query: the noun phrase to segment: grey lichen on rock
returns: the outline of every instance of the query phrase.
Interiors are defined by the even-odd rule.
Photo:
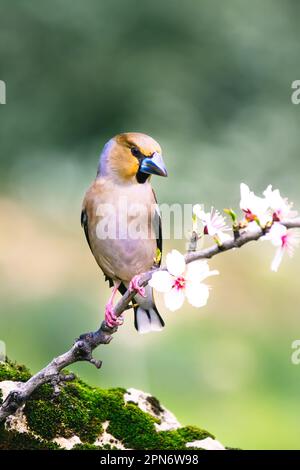
[[[59,396],[54,396],[52,386],[47,384],[40,387],[23,407],[13,416],[6,419],[5,423],[0,424],[0,449],[138,449],[149,450],[154,449],[223,448],[208,431],[192,426],[181,426],[173,414],[163,407],[157,399],[149,394],[133,389],[114,388],[106,390],[90,386],[77,378],[63,387]],[[26,367],[8,361],[0,364],[0,403],[5,399],[6,395],[21,382],[27,381],[31,374]]]

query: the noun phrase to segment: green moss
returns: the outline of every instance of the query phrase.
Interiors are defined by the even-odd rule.
[[[208,431],[195,427],[189,426],[185,426],[187,427],[180,428],[173,431],[162,431],[158,433],[159,437],[159,449],[186,449],[186,443],[207,438],[210,437],[215,438]]]
[[[70,450],[97,450],[102,449],[98,446],[97,446],[90,444],[77,444]],[[110,450],[112,449],[107,449]]]
[[[29,428],[33,434],[20,434],[0,429],[0,448],[60,448],[49,441],[57,437],[69,438],[75,434],[81,439],[82,444],[76,445],[73,449],[114,449],[113,445],[108,444],[102,447],[93,446],[96,439],[103,431],[102,423],[109,420],[108,432],[117,439],[121,441],[126,448],[150,450],[155,449],[186,449],[185,443],[210,437],[214,437],[210,433],[196,427],[189,426],[171,431],[156,431],[155,424],[160,420],[144,412],[134,403],[124,403],[124,397],[125,389],[118,388],[106,390],[90,387],[79,379],[76,379],[72,382],[65,385],[58,397],[53,398],[53,389],[48,383],[40,387],[26,404],[24,410]],[[30,375],[27,369],[9,362],[0,366],[0,380],[26,380]],[[160,412],[160,405],[157,399],[153,399],[153,406]]]
[[[0,450],[16,450],[14,449],[23,450],[59,450],[60,448],[57,444],[40,439],[29,434],[24,433],[20,433],[13,431],[6,431],[3,424],[0,427]]]
[[[207,431],[194,426],[187,426],[181,428],[177,430],[177,433],[186,441],[184,442],[189,442],[197,440],[206,439],[204,438],[211,437],[213,440],[216,437]]]
[[[97,450],[95,451],[104,450],[118,450],[117,447],[107,444],[106,444],[102,446],[95,445],[84,443],[86,444],[77,444],[70,450]]]
[[[80,388],[84,388],[79,382],[76,382],[71,385],[67,385],[55,399],[52,398],[53,392],[49,385],[45,385],[38,390],[27,403],[24,411],[26,415],[29,426],[33,431],[45,439],[52,439],[59,436],[67,438],[75,434],[79,436],[82,441],[92,443],[102,433],[102,421],[95,412],[95,407],[91,398],[92,392],[87,393],[89,387],[85,386],[86,390],[85,393],[80,394]]]
[[[157,438],[157,434],[155,430],[154,423],[159,421],[141,410],[137,405],[131,403],[126,405],[123,402],[122,406],[115,410],[114,414],[110,418],[110,423],[107,431],[112,434],[116,438],[123,441],[125,447],[137,449],[148,449],[153,448],[153,442],[155,442]]]
[[[0,382],[6,380],[20,381],[24,382],[28,380],[31,376],[31,375],[28,369],[23,365],[19,365],[8,360],[4,363],[5,362],[0,362]]]

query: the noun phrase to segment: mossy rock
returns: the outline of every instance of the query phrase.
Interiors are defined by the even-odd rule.
[[[127,390],[119,388],[105,390],[99,388],[91,387],[76,377],[72,382],[65,384],[58,396],[54,396],[52,386],[47,384],[40,387],[22,409],[0,426],[0,449],[140,449],[146,450],[157,449],[187,449],[187,445],[192,448],[194,442],[209,438],[210,443],[214,437],[208,431],[192,426],[181,427],[174,416],[160,404],[156,398],[134,389]],[[0,402],[2,402],[2,391],[4,396],[15,386],[15,382],[24,382],[30,377],[30,373],[26,367],[8,361],[0,364]]]

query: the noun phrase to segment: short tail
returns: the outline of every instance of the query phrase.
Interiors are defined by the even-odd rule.
[[[145,310],[141,307],[135,307],[134,310],[135,316],[134,323],[135,327],[139,333],[143,334],[148,333],[154,331],[161,331],[165,324],[155,305],[153,308]]]
[[[161,331],[165,325],[164,321],[160,315],[155,305],[152,292],[152,288],[150,286],[146,286],[145,290],[146,292],[146,297],[144,298],[139,295],[136,296],[134,300],[138,305],[137,307],[134,307],[134,312],[135,316],[134,323],[135,327],[139,333],[143,334],[155,331]]]

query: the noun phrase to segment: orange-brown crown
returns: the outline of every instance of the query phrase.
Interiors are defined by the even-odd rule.
[[[130,132],[119,134],[111,139],[105,146],[101,155],[99,169],[98,173],[102,175],[114,175],[123,180],[129,180],[135,177],[139,169],[140,162],[139,159],[139,155],[147,157],[156,152],[161,153],[161,149],[158,143],[151,137],[141,133]]]

